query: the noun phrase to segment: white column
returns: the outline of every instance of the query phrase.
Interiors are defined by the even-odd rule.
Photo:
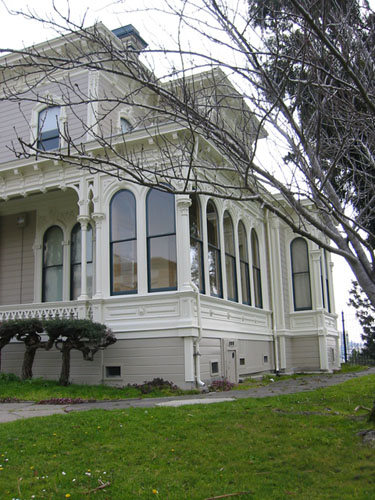
[[[78,299],[81,300],[86,300],[89,298],[87,294],[87,227],[89,218],[86,216],[79,216],[78,221],[81,227],[81,294]]]
[[[177,213],[176,235],[177,255],[177,265],[178,285],[178,289],[182,291],[192,291],[191,282],[190,244],[189,210],[191,203],[190,197],[186,195],[179,195],[176,197]]]
[[[319,310],[323,309],[323,302],[321,280],[321,253],[320,249],[316,249],[311,251],[310,252],[312,264],[311,275],[311,289],[313,304],[313,309]]]
[[[105,217],[104,213],[93,213],[91,218],[95,221],[96,243],[96,247],[95,258],[96,256],[95,264],[96,288],[94,298],[102,298],[103,294],[102,290],[103,286],[102,277],[102,271],[103,267],[102,258],[102,223]]]

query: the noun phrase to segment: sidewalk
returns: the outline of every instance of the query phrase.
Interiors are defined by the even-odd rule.
[[[0,423],[8,422],[24,418],[47,416],[55,414],[67,414],[74,411],[85,411],[95,409],[111,410],[116,409],[139,408],[145,408],[159,406],[178,406],[190,404],[204,404],[233,401],[242,398],[260,398],[308,391],[339,384],[347,380],[364,376],[375,373],[375,366],[361,372],[334,375],[330,374],[308,375],[294,379],[280,380],[275,376],[275,382],[266,386],[244,390],[229,391],[177,397],[136,399],[101,401],[70,405],[39,405],[34,402],[6,403],[0,403]]]

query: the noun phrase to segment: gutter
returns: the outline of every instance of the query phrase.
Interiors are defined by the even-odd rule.
[[[273,256],[271,239],[270,230],[269,211],[267,210],[266,214],[267,232],[267,236],[269,249],[270,265],[271,296],[272,310],[272,327],[274,347],[275,367],[275,371],[277,375],[280,372],[279,357],[278,341],[276,320],[275,315],[275,290],[274,281]]]
[[[193,338],[193,343],[194,349],[193,353],[194,359],[194,376],[195,384],[197,388],[203,388],[207,385],[201,380],[200,375],[201,377],[200,370],[200,358],[201,354],[199,349],[199,345],[202,338],[203,329],[202,325],[201,312],[201,308],[200,293],[198,287],[192,282],[190,282],[190,286],[191,285],[196,295],[197,314],[198,330],[198,336]]]

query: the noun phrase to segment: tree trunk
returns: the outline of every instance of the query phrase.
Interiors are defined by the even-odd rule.
[[[31,347],[26,346],[26,348],[23,361],[21,379],[24,380],[31,379],[33,375],[32,373],[32,369],[36,351],[37,348],[34,346],[29,346]]]
[[[69,385],[70,369],[70,353],[71,349],[69,348],[63,348],[61,352],[62,352],[62,364],[59,382],[59,384],[65,386]]]

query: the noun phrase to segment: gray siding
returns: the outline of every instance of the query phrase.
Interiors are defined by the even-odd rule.
[[[328,358],[328,362],[329,370],[334,370],[332,369],[338,368],[337,367],[339,363],[338,356],[339,358],[339,353],[337,352],[336,339],[335,337],[328,337],[327,335],[326,341]]]
[[[13,141],[15,148],[19,150],[17,138],[18,136],[28,143],[30,141],[31,131],[32,110],[38,105],[38,96],[30,92],[25,95],[25,99],[33,99],[29,101],[16,102],[8,101],[0,101],[0,112],[2,119],[0,122],[0,163],[5,163],[16,159],[14,154],[10,149]],[[87,124],[87,106],[84,104],[79,104],[81,94],[83,98],[87,95],[88,79],[88,73],[86,72],[76,75],[70,75],[69,82],[63,79],[58,83],[49,84],[38,87],[38,95],[42,96],[48,93],[64,100],[64,102],[71,102],[70,106],[65,108],[68,128],[70,136],[79,143],[84,142],[85,138],[83,124]],[[69,95],[68,87],[73,85],[76,90],[76,94]]]
[[[220,378],[224,375],[224,371],[222,355],[221,346],[221,340],[218,338],[202,338],[199,348],[201,353],[200,360],[201,380],[206,382],[216,378]],[[219,362],[219,373],[214,376],[211,376],[211,362],[215,362]]]
[[[274,366],[273,343],[268,341],[257,341],[253,340],[249,341],[243,340],[238,340],[238,363],[239,375],[240,377],[245,375],[263,372],[273,370]],[[244,359],[244,364],[241,364],[241,359]],[[267,357],[267,361],[265,361],[265,356]]]
[[[35,238],[35,225],[36,215],[34,211],[26,213],[27,223],[25,227],[21,228],[17,226],[17,215],[9,215],[0,217],[0,305],[21,304],[33,302],[34,284],[34,257],[33,246]]]
[[[298,338],[296,337],[292,339],[292,357],[294,370],[308,371],[311,370],[319,370],[320,368],[319,346],[318,341],[318,336],[312,337],[302,337]]]

